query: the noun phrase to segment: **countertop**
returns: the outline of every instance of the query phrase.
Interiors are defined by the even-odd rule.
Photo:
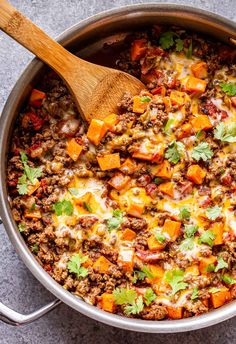
[[[71,344],[78,343],[82,344],[131,343],[153,343],[166,344],[173,343],[189,344],[198,343],[231,344],[236,342],[236,318],[227,321],[209,328],[180,334],[148,334],[131,332],[110,327],[90,319],[82,315],[63,304],[53,311],[34,323],[23,327],[13,327],[0,322],[0,344],[62,344],[66,343]],[[6,234],[1,224],[0,229],[0,300],[17,311],[28,313],[53,299],[52,295],[35,279],[17,255]],[[11,0],[12,4],[24,13],[54,38],[67,28],[81,20],[101,11],[128,4],[141,3],[146,1],[124,0]],[[0,91],[0,112],[16,81],[28,62],[32,59],[32,55],[0,31],[0,78],[1,82]],[[235,0],[194,0],[177,1],[172,0],[173,3],[183,3],[210,10],[227,17],[236,20]]]

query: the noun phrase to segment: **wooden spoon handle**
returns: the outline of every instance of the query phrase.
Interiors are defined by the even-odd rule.
[[[22,14],[13,7],[8,1],[4,0],[0,0],[0,28],[14,39],[58,72],[62,77],[64,74],[64,70],[68,71],[68,69],[71,65],[75,57],[55,41],[52,39],[38,27]],[[82,64],[84,61],[77,58],[77,64],[80,60]]]

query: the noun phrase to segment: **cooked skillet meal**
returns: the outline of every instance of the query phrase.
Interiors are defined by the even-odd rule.
[[[79,115],[67,88],[54,72],[48,72],[39,86],[33,89],[25,107],[20,113],[16,121],[9,155],[7,180],[13,217],[30,250],[45,270],[67,290],[105,311],[129,317],[154,320],[169,319],[179,319],[198,315],[219,307],[236,298],[236,66],[234,62],[236,51],[223,44],[181,29],[157,27],[128,36],[117,62],[117,67],[138,77],[145,83],[147,88],[134,97],[126,93],[118,105],[116,114],[104,115],[104,120],[93,119],[89,125],[83,122]]]

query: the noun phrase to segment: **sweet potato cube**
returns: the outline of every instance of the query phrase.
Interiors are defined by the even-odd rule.
[[[105,311],[112,313],[114,312],[116,307],[114,297],[112,294],[108,293],[103,293],[101,296],[101,300],[99,304],[101,308]]]
[[[153,159],[154,153],[154,147],[149,140],[144,140],[140,145],[137,150],[133,153],[132,157],[143,160],[150,161]]]
[[[118,265],[122,266],[123,269],[128,272],[132,272],[133,271],[134,263],[134,248],[125,247],[121,247],[119,251],[118,260]]]
[[[72,160],[77,161],[82,151],[83,147],[79,144],[76,142],[75,138],[71,138],[67,143],[67,154],[70,156]]]
[[[199,266],[199,270],[201,274],[205,274],[207,273],[207,269],[209,265],[216,264],[214,263],[218,260],[217,259],[216,257],[212,255],[213,256],[207,257],[201,257],[200,260]]]
[[[191,136],[192,132],[193,132],[193,128],[191,123],[186,123],[182,125],[182,126],[177,134],[178,139],[181,139],[186,137]]]
[[[157,177],[160,177],[166,179],[171,179],[173,172],[170,164],[168,160],[164,160],[162,164],[160,165],[156,174]]]
[[[130,181],[130,177],[123,174],[119,172],[118,171],[108,182],[108,184],[115,188],[116,190],[120,190],[124,188],[128,183]]]
[[[186,268],[185,273],[187,275],[191,275],[189,274],[194,275],[199,275],[199,269],[198,265],[195,264]]]
[[[148,264],[147,267],[151,274],[152,274],[153,278],[148,278],[148,280],[151,284],[156,283],[158,283],[163,277],[165,273],[165,272],[161,266],[160,265]]]
[[[155,148],[153,156],[151,160],[153,161],[151,162],[155,162],[158,163],[162,162],[163,159],[166,146],[165,144],[161,143],[159,143]]]
[[[137,165],[134,160],[133,160],[129,158],[127,158],[121,166],[120,169],[122,172],[129,175],[129,174],[133,174],[136,170],[137,169]]]
[[[38,179],[37,178],[34,184],[35,185],[28,185],[27,190],[27,195],[29,196],[33,194],[39,187],[41,183],[40,183]]]
[[[121,237],[121,239],[127,241],[131,241],[136,237],[136,233],[132,230],[128,228],[126,228],[122,234]]]
[[[105,135],[108,129],[104,121],[96,119],[92,119],[92,120],[89,126],[87,134],[87,139],[88,137],[89,141],[95,145],[98,145],[101,141],[102,139]]]
[[[130,57],[131,55],[131,61],[137,61],[142,57],[145,55],[147,48],[147,41],[144,39],[136,39],[138,40],[134,40],[131,46]]]
[[[150,251],[154,252],[159,250],[163,250],[165,246],[165,244],[158,242],[158,241],[155,237],[154,235],[151,235],[147,240],[148,247]]]
[[[111,114],[104,118],[103,120],[105,124],[105,126],[109,129],[107,130],[112,130],[114,126],[118,123],[118,117],[117,115],[113,113],[114,114]]]
[[[186,90],[190,92],[201,92],[201,93],[205,92],[206,86],[207,86],[207,82],[206,81],[195,77],[190,76],[187,78],[186,85]]]
[[[164,225],[162,229],[162,233],[166,234],[172,241],[175,241],[177,239],[181,232],[181,223],[177,221],[173,221],[168,219],[166,219]]]
[[[214,241],[214,245],[222,245],[223,243],[223,238],[224,226],[222,222],[215,222],[217,223],[213,223],[211,227],[211,231],[214,233],[215,237]]]
[[[203,79],[207,78],[208,74],[208,70],[207,63],[203,61],[200,61],[195,63],[191,66],[191,70],[193,74],[196,78]]]
[[[168,316],[171,319],[182,319],[183,315],[183,307],[177,307],[167,306]]]
[[[136,203],[132,202],[129,206],[127,210],[127,213],[132,216],[140,218],[142,218],[142,214],[144,210],[145,205],[141,203]]]
[[[40,219],[42,217],[41,212],[40,210],[36,209],[31,211],[26,210],[24,215],[26,218],[33,219]]]
[[[208,116],[206,115],[199,115],[195,117],[191,120],[191,122],[192,126],[195,132],[211,129],[213,126],[210,121]]]
[[[230,291],[226,288],[222,288],[220,291],[213,293],[211,293],[211,301],[214,308],[216,308],[220,307],[227,302],[231,300],[231,295]]]
[[[196,184],[202,184],[203,181],[206,175],[206,171],[205,171],[198,165],[192,165],[188,168],[187,173],[187,178]]]
[[[134,96],[133,99],[133,106],[132,111],[136,113],[142,114],[146,111],[148,103],[149,102],[144,101],[143,103],[142,98],[143,97],[138,96]]]
[[[97,160],[101,170],[103,171],[118,168],[120,167],[120,157],[119,153],[115,153],[111,154],[107,154],[103,156],[99,157],[97,157]]]
[[[167,183],[163,183],[158,186],[159,191],[173,198],[174,194],[174,183],[172,182],[165,182]]]
[[[111,267],[113,265],[108,259],[103,256],[100,256],[95,262],[93,265],[93,268],[96,272],[101,273],[106,273],[108,271],[109,267]]]
[[[186,98],[186,94],[185,92],[175,91],[177,90],[172,90],[170,94],[170,98],[172,105],[178,105],[176,106],[180,107],[185,104]]]
[[[38,108],[42,106],[42,102],[46,97],[46,93],[41,91],[37,89],[33,89],[30,96],[29,103],[31,105],[35,107],[36,108]]]

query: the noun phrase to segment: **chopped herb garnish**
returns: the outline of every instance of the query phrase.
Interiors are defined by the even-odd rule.
[[[208,207],[206,210],[206,214],[207,218],[211,220],[215,220],[220,216],[221,216],[222,207],[220,207],[216,205],[217,206],[212,207]]]
[[[132,304],[135,300],[137,298],[137,294],[135,290],[131,289],[121,288],[115,288],[117,289],[113,290],[113,294],[115,302],[117,305],[130,304]]]
[[[180,245],[180,249],[181,251],[185,251],[192,250],[194,247],[194,238],[187,238],[183,240]]]
[[[146,289],[144,297],[146,305],[149,306],[156,298],[158,296],[154,293],[152,288],[147,288],[149,289]]]
[[[206,272],[214,272],[215,270],[215,265],[213,264],[209,264],[205,269]]]
[[[232,284],[236,284],[236,280],[228,275],[224,275],[221,277],[223,281],[227,284],[232,285]]]
[[[209,292],[212,293],[216,293],[220,291],[220,288],[213,287],[209,289]]]
[[[30,212],[34,211],[36,207],[36,203],[33,203],[30,208],[29,211]]]
[[[151,100],[151,98],[147,96],[141,96],[140,99],[142,103],[146,102],[150,102]]]
[[[180,142],[176,141],[172,141],[174,142],[170,143],[165,153],[165,158],[169,160],[171,163],[176,164],[178,163],[184,151],[184,144]]]
[[[107,220],[107,225],[109,230],[113,230],[119,228],[123,220],[123,214],[121,210],[117,209],[113,210],[113,217]]]
[[[146,278],[146,273],[142,271],[135,270],[134,273],[133,280],[132,278],[132,283],[135,283],[133,284],[137,283],[138,280],[144,280],[145,276]]]
[[[198,297],[199,292],[198,287],[195,286],[193,289],[192,295],[191,296],[191,300],[196,300]]]
[[[189,209],[190,208],[185,207],[181,207],[180,210],[179,215],[179,219],[181,220],[185,220],[186,218],[186,220],[190,219],[191,213]]]
[[[192,158],[198,161],[201,159],[204,161],[206,161],[212,158],[213,154],[214,154],[210,147],[210,145],[206,142],[200,142],[198,146],[194,147],[193,151],[192,152]]]
[[[192,39],[191,41],[188,48],[186,55],[187,58],[190,59],[192,58],[192,52],[193,48]]]
[[[154,277],[150,270],[147,268],[148,267],[144,265],[142,268],[142,272],[144,272],[149,279],[153,279]]]
[[[202,136],[203,132],[204,131],[198,131],[195,136],[196,138],[197,139],[198,139]]]
[[[227,264],[221,256],[219,256],[217,260],[217,264],[214,271],[217,272],[221,269],[228,268],[228,262]]]
[[[157,231],[153,233],[155,234],[154,235],[157,241],[162,244],[166,239],[166,236],[162,233]]]
[[[224,92],[229,96],[235,96],[236,94],[236,84],[232,82],[228,82],[230,83],[220,83],[220,86],[223,91]]]
[[[18,225],[18,228],[21,233],[24,232],[26,227],[25,224],[21,223]]]
[[[130,305],[126,305],[124,308],[124,313],[127,315],[134,314],[138,314],[142,311],[144,307],[143,300],[142,296],[140,296],[142,295],[138,296],[137,300]]]
[[[178,37],[180,36],[176,33],[171,31],[167,31],[167,32],[162,33],[159,40],[159,43],[162,48],[162,49],[166,50],[174,46],[175,44],[175,50],[178,52],[182,50],[183,48],[183,40]]]
[[[93,212],[91,207],[87,202],[83,202],[83,205],[84,209],[91,213]]]
[[[53,205],[53,209],[58,217],[64,214],[68,216],[71,216],[73,213],[74,207],[73,209],[73,204],[68,200],[64,199],[64,200],[57,202]]]
[[[163,178],[158,177],[154,179],[155,184],[159,185],[160,184],[165,181],[164,180]]]
[[[184,236],[187,238],[191,238],[198,230],[198,226],[192,225],[184,225]]]
[[[199,239],[199,243],[204,243],[210,245],[208,246],[213,246],[214,241],[215,237],[215,234],[210,230],[208,230],[204,232],[203,233],[200,237]]]
[[[81,266],[82,264],[83,263],[87,261],[88,257],[89,256],[85,256],[81,257],[80,254],[76,254],[72,256],[67,264],[67,267],[70,273],[75,273],[77,276],[77,278],[82,277],[84,278],[85,277],[88,275],[88,271],[85,267]]]
[[[168,119],[168,120],[165,125],[164,130],[165,134],[168,134],[172,124],[174,123],[174,119],[172,118]]]
[[[182,270],[174,270],[166,272],[165,277],[166,281],[168,282],[172,289],[172,295],[176,294],[179,290],[183,290],[187,288],[188,284],[189,283],[184,282],[184,271]]]
[[[34,244],[32,247],[32,252],[36,254],[39,252],[39,245],[38,244]]]
[[[222,141],[223,142],[232,142],[230,143],[236,142],[236,123],[230,123],[228,124],[220,123],[216,128],[214,132],[214,137],[217,139]]]
[[[176,51],[179,52],[183,50],[184,44],[182,39],[178,38],[175,40],[176,46]]]

